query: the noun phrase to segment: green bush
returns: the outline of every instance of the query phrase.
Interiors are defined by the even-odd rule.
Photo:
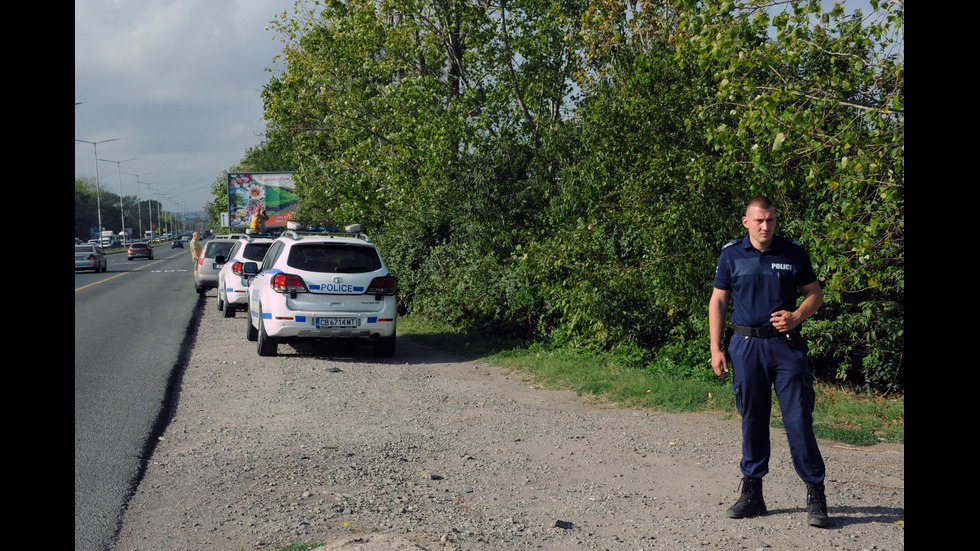
[[[286,69],[272,79],[264,94],[272,150],[296,165],[302,217],[360,221],[379,244],[399,282],[401,311],[440,321],[457,330],[540,340],[552,348],[620,355],[631,369],[650,369],[673,377],[708,378],[707,302],[721,245],[745,232],[739,221],[750,196],[765,193],[776,201],[781,234],[801,241],[809,250],[827,297],[824,308],[805,326],[818,377],[886,393],[904,390],[904,87],[903,8],[877,1],[868,17],[849,17],[838,4],[825,13],[819,2],[794,3],[794,9],[772,15],[749,2],[743,10],[710,1],[631,13],[596,12],[578,3],[554,4],[555,13],[540,17],[541,4],[521,3],[508,13],[508,52],[501,51],[503,27],[484,10],[455,4],[454,28],[441,35],[414,18],[393,18],[372,2],[354,0],[278,22],[289,39],[283,58]]]

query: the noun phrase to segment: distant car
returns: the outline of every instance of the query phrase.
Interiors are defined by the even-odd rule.
[[[75,245],[75,270],[92,270],[95,272],[107,272],[107,260],[102,249],[97,245],[90,243]]]
[[[219,272],[217,290],[218,297],[217,308],[227,318],[234,317],[237,310],[243,310],[247,304],[248,279],[242,271],[244,262],[261,262],[273,242],[273,238],[254,238],[250,236],[236,240],[223,265]]]
[[[360,230],[360,225],[352,225],[341,231],[324,231],[313,236],[288,230],[275,240],[260,265],[250,261],[244,264],[243,272],[248,275],[255,274],[249,285],[247,309],[246,340],[257,341],[257,351],[260,356],[277,355],[279,342],[295,339],[318,338],[353,339],[372,343],[375,355],[382,357],[391,356],[395,351],[397,282],[383,261],[377,249]]]
[[[209,289],[216,288],[218,284],[218,274],[221,268],[222,263],[217,262],[217,257],[223,257],[222,260],[228,257],[228,255],[236,241],[229,239],[212,239],[205,243],[197,268],[194,274],[194,285],[198,293],[204,293]]]
[[[154,257],[152,248],[149,244],[141,242],[134,242],[129,246],[127,257],[130,262],[135,258],[145,258],[152,261]]]
[[[175,240],[172,244],[172,249],[175,248],[184,248],[183,243],[183,241],[178,239],[179,240]]]

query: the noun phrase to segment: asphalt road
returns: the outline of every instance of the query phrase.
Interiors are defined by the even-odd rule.
[[[193,288],[189,250],[155,247],[155,260],[127,260],[125,254],[110,255],[107,273],[75,273],[75,550],[111,549],[124,507],[142,472],[144,459],[152,449],[159,429],[166,421],[170,411],[168,387],[182,365],[182,355],[188,348],[182,345],[195,324],[191,323],[203,302]]]

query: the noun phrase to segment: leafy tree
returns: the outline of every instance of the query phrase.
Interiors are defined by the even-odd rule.
[[[808,328],[819,374],[887,391],[902,388],[904,296],[904,65],[902,4],[872,2],[874,14],[848,16],[840,6],[824,11],[820,2],[747,2],[518,0],[337,0],[305,5],[274,22],[284,41],[284,71],[272,78],[263,93],[269,129],[263,152],[291,160],[303,200],[300,217],[363,222],[382,247],[400,280],[402,307],[467,329],[549,339],[554,345],[647,350],[646,361],[668,353],[679,364],[706,365],[706,302],[720,245],[743,231],[737,217],[751,194],[766,193],[778,201],[783,232],[809,246],[828,293],[828,305]]]
[[[95,184],[76,178],[75,183],[75,237],[85,240],[92,238],[90,232],[91,228],[97,227],[97,204],[95,194]]]
[[[730,107],[736,122],[712,122],[711,138],[733,167],[751,166],[752,189],[775,197],[788,222],[784,229],[804,241],[810,248],[830,298],[824,321],[812,325],[817,356],[833,365],[839,379],[857,375],[869,385],[890,391],[903,385],[904,341],[904,10],[901,3],[871,1],[874,13],[866,19],[860,11],[848,16],[840,4],[825,12],[818,1],[790,3],[773,15],[780,2],[725,3],[684,12],[685,34],[677,41],[679,58],[712,71],[717,86],[716,101]],[[709,121],[712,115],[705,110],[701,116]]]
[[[149,229],[157,219],[156,214],[162,205],[158,201],[146,200],[139,202],[135,196],[123,196],[122,201],[123,217],[120,219],[120,201],[119,196],[105,189],[98,193],[94,182],[76,178],[75,183],[75,237],[86,240],[99,237],[99,234],[90,235],[91,230],[98,227],[99,211],[98,205],[101,204],[101,219],[103,228],[117,234],[124,228],[133,228],[134,234],[139,231],[141,216],[144,222],[143,228]],[[149,215],[151,207],[154,215],[152,222]]]

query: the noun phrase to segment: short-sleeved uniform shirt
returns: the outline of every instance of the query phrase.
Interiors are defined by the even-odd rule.
[[[758,327],[770,325],[771,313],[782,310],[795,311],[800,294],[799,288],[817,280],[808,254],[800,243],[775,235],[769,248],[764,251],[757,251],[747,235],[725,245],[722,250],[716,272],[714,288],[732,292],[732,322],[739,325]]]

